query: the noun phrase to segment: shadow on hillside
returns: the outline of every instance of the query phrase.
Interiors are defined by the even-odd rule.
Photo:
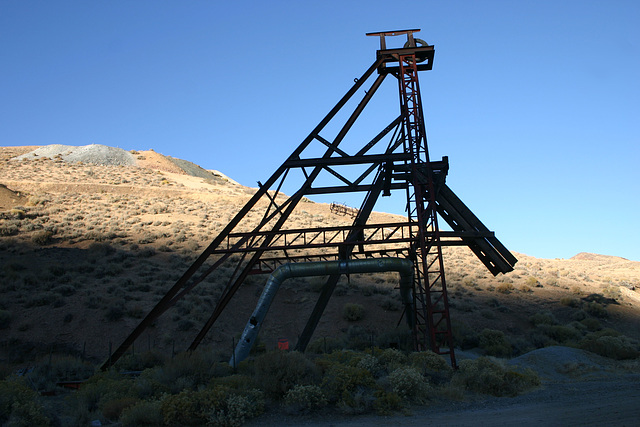
[[[173,250],[165,246],[141,245],[120,245],[103,242],[83,242],[74,247],[44,246],[5,240],[0,251],[0,333],[1,360],[17,363],[53,352],[96,357],[103,360],[108,341],[115,346],[122,341],[186,270],[199,253]],[[450,291],[453,328],[457,345],[466,348],[478,347],[484,329],[502,331],[512,343],[513,355],[544,345],[564,342],[561,333],[572,335],[573,331],[556,328],[552,334],[530,319],[538,313],[550,313],[549,324],[577,329],[584,325],[584,331],[611,328],[627,333],[640,331],[640,313],[604,296],[573,295],[567,290],[556,288],[535,289],[530,292],[511,291],[503,293],[488,289],[475,290],[458,284]],[[209,316],[231,272],[222,269],[197,287],[163,316],[163,323],[154,326],[154,337],[173,352],[177,341],[179,350],[192,339]],[[348,339],[350,334],[367,344],[375,341],[371,331],[393,330],[395,324],[381,325],[376,313],[382,309],[358,287],[351,287],[346,295],[364,305],[369,315],[352,325],[360,328],[359,334],[352,328],[345,333]],[[234,306],[230,316],[235,318],[226,331],[228,337],[239,334],[254,307],[266,277],[254,276],[243,297],[243,306]],[[304,323],[309,313],[292,306],[292,312],[273,321],[291,322],[286,316],[299,316]],[[318,292],[309,286],[295,291],[309,294],[309,300],[315,302]],[[99,355],[84,347],[86,342],[101,349]],[[320,334],[316,334],[311,341],[325,338]]]

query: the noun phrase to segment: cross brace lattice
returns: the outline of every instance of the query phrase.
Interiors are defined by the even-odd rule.
[[[495,237],[445,183],[448,167],[448,158],[435,161],[429,159],[418,77],[419,71],[432,69],[435,48],[412,36],[419,29],[369,34],[380,37],[381,45],[374,62],[275,172],[254,194],[102,366],[104,370],[116,362],[144,331],[158,318],[210,275],[225,271],[226,284],[211,314],[188,348],[192,351],[200,344],[249,275],[269,273],[284,263],[355,259],[390,256],[411,258],[415,265],[413,317],[415,325],[412,332],[415,350],[430,349],[440,354],[448,354],[454,367],[455,360],[449,315],[442,247],[450,245],[468,246],[494,275],[511,271],[517,260]],[[364,192],[361,204],[351,224],[322,227],[290,228],[288,221],[306,195]],[[385,79],[389,74],[397,79],[400,97],[400,113],[372,138],[354,151],[339,146]],[[397,191],[406,192],[407,220],[387,223],[371,223],[370,216],[379,197]],[[305,350],[340,277],[336,274],[328,277],[296,346],[297,350]],[[368,81],[370,85],[332,139],[321,134]],[[386,36],[407,35],[407,42],[403,47],[390,49],[386,47]],[[282,192],[292,181],[297,189],[289,196]],[[447,223],[452,230],[439,230],[438,217]],[[321,156],[308,153],[324,152]]]

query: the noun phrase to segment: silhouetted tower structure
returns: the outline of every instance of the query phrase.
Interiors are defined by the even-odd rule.
[[[467,245],[494,275],[511,271],[517,260],[461,201],[445,183],[448,167],[447,156],[435,162],[429,156],[418,77],[418,72],[432,69],[435,49],[422,40],[413,37],[417,29],[366,34],[380,38],[380,48],[372,65],[264,184],[260,183],[257,191],[126,339],[102,367],[106,368],[116,362],[150,324],[211,274],[217,274],[223,267],[232,271],[210,317],[196,336],[188,349],[195,349],[214,325],[249,274],[269,273],[285,263],[359,259],[392,256],[412,259],[415,268],[412,306],[409,313],[415,351],[430,349],[439,354],[448,354],[454,367],[455,359],[442,251],[444,245]],[[305,196],[340,193],[365,193],[361,205],[351,224],[325,227],[289,228],[288,220]],[[398,79],[400,114],[370,140],[350,154],[340,145],[385,78],[390,75]],[[389,195],[395,191],[406,191],[406,221],[387,223],[370,223],[370,215],[379,197]],[[296,350],[305,350],[341,275],[331,273],[326,281],[296,345]],[[328,123],[335,124],[338,114],[369,80],[374,80],[332,139],[324,136]],[[405,45],[399,48],[387,48],[387,36],[406,36]],[[282,193],[285,183],[301,183],[290,197]],[[452,230],[441,230],[438,224],[439,216]]]

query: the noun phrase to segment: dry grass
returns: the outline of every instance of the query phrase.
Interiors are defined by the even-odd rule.
[[[105,359],[110,344],[117,346],[249,198],[254,190],[220,179],[207,180],[181,174],[162,163],[156,152],[141,152],[147,167],[113,167],[64,163],[60,160],[10,161],[6,158],[21,154],[20,148],[0,148],[1,183],[22,196],[0,212],[0,309],[9,322],[3,322],[1,351],[4,362],[18,363],[34,355],[56,349]],[[640,313],[640,263],[607,256],[583,255],[570,259],[541,260],[521,254],[514,273],[494,278],[467,248],[445,248],[448,287],[458,342],[479,346],[479,333],[485,329],[504,331],[515,353],[549,342],[549,335],[532,336],[530,316],[541,311],[551,311],[561,325],[592,318],[603,327],[616,329],[635,339],[640,339],[638,320]],[[366,343],[393,330],[402,312],[397,289],[397,273],[358,275],[340,282],[313,339],[361,334]],[[208,278],[153,326],[138,341],[137,346],[167,352],[184,348],[208,317],[232,271],[221,269]],[[287,337],[294,343],[317,299],[321,279],[313,278],[285,281],[260,335],[267,348],[274,348],[279,337]],[[260,293],[265,278],[251,276],[229,307],[233,315],[223,315],[204,343],[216,346],[221,353],[230,353],[231,339],[241,331]],[[350,223],[351,219],[334,215],[326,204],[301,203],[286,226],[290,228],[315,227]],[[357,322],[358,331],[342,316],[345,303],[364,306],[365,318]],[[249,231],[262,217],[252,213],[240,227]],[[394,217],[376,212],[372,222],[390,221]],[[601,301],[585,300],[594,293],[605,298]]]

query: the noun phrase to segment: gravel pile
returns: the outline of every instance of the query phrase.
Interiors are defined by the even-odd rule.
[[[119,165],[132,166],[136,164],[134,156],[130,153],[120,148],[113,147],[97,144],[93,144],[81,147],[58,144],[54,144],[40,147],[33,151],[14,158],[13,160],[32,160],[40,158],[53,158],[57,156],[61,156],[62,160],[69,162],[79,162],[98,165],[115,166]]]
[[[568,377],[577,376],[581,376],[606,371],[611,362],[595,354],[583,350],[561,346],[553,346],[535,350],[510,360],[506,363],[523,368],[530,368],[537,372],[543,380],[562,381]]]
[[[184,160],[166,156],[166,158],[188,174],[189,175],[206,179],[212,179],[216,178],[214,174],[191,162]]]

